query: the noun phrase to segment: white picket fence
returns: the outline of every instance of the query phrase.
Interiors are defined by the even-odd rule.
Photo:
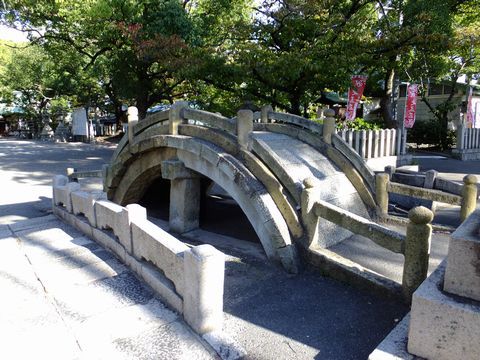
[[[384,129],[382,130],[337,130],[337,134],[357,152],[362,158],[367,159],[402,155],[406,154],[406,131],[402,131],[398,129]]]
[[[476,149],[480,149],[480,128],[470,128],[460,127],[457,132],[457,150]]]

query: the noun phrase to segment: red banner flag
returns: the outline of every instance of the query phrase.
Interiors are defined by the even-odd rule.
[[[469,92],[467,105],[466,122],[467,127],[470,128],[474,126],[474,116],[472,106],[473,87],[470,87]]]
[[[352,88],[349,89],[348,94],[348,99],[346,113],[346,121],[353,121],[356,116],[356,111],[366,85],[367,76],[356,75],[352,77]]]
[[[416,103],[418,91],[418,84],[409,84],[407,90],[407,99],[405,107],[404,122],[404,127],[407,128],[412,128],[414,124],[415,120],[416,112]]]

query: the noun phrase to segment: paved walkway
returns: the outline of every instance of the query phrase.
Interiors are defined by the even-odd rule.
[[[51,199],[51,176],[64,172],[66,167],[75,165],[81,169],[97,169],[110,158],[114,148],[81,144],[55,144],[0,139],[0,160],[2,195],[0,199],[0,310],[0,358],[11,359],[99,359],[201,359],[214,357],[202,341],[188,329],[175,313],[165,308],[148,287],[140,282],[109,253],[71,228],[55,219],[50,213]],[[365,359],[409,309],[394,299],[385,299],[309,272],[292,277],[267,262],[259,245],[213,235],[199,231],[191,233],[186,241],[193,243],[208,236],[219,249],[227,252],[225,292],[225,331],[247,351],[248,359]],[[98,187],[98,183],[85,182],[89,188]]]
[[[0,334],[1,341],[0,358],[7,359],[191,359],[212,359],[217,358],[185,324],[179,315],[168,309],[154,295],[152,290],[142,283],[110,253],[52,215],[48,215],[1,226],[0,231],[0,287],[2,291],[0,311]]]

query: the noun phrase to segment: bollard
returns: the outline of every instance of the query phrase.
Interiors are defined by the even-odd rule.
[[[237,114],[237,137],[240,150],[249,151],[249,139],[250,135],[253,130],[253,112],[250,110],[239,110]]]
[[[138,122],[138,109],[134,106],[130,106],[127,111],[128,117],[128,133],[129,147],[132,146],[133,142],[134,134],[134,127]]]
[[[432,229],[430,222],[433,220],[433,213],[426,207],[420,206],[412,209],[408,212],[409,222],[407,229],[404,253],[404,265],[402,281],[403,294],[409,302],[413,293],[426,278],[428,270],[430,248]]]
[[[271,105],[266,105],[261,108],[261,123],[267,123],[269,122],[268,115],[271,112],[273,112],[273,109]]]
[[[188,102],[184,101],[176,101],[172,106],[169,113],[169,134],[172,135],[178,135],[178,127],[183,121],[182,111],[183,109],[188,107]]]
[[[224,254],[217,250],[212,245],[200,245],[190,249],[184,253],[184,269],[185,279],[184,304],[183,313],[186,321],[197,333],[201,334],[222,329],[223,317],[223,298],[224,276],[225,261]]]
[[[377,205],[376,210],[377,216],[382,217],[386,217],[388,214],[388,203],[389,205],[388,191],[389,175],[386,173],[380,173],[375,175],[375,189],[376,201]]]
[[[332,136],[335,132],[336,127],[335,120],[335,111],[332,109],[328,109],[324,110],[324,112],[325,117],[323,127],[323,141],[328,144],[332,144]]]
[[[471,174],[467,175],[463,178],[464,185],[462,191],[462,198],[460,214],[460,218],[462,222],[476,209],[477,199],[477,177]]]

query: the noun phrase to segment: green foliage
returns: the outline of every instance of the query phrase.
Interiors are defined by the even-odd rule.
[[[336,125],[337,129],[342,130],[346,129],[357,130],[379,130],[383,128],[383,124],[378,122],[372,121],[367,121],[362,118],[357,118],[353,121],[339,120],[337,120]]]
[[[435,119],[431,119],[427,121],[416,121],[413,128],[407,130],[407,142],[419,145],[428,145],[437,147],[441,150],[446,150],[450,148],[454,145],[456,138],[456,133],[439,124],[439,121]]]

